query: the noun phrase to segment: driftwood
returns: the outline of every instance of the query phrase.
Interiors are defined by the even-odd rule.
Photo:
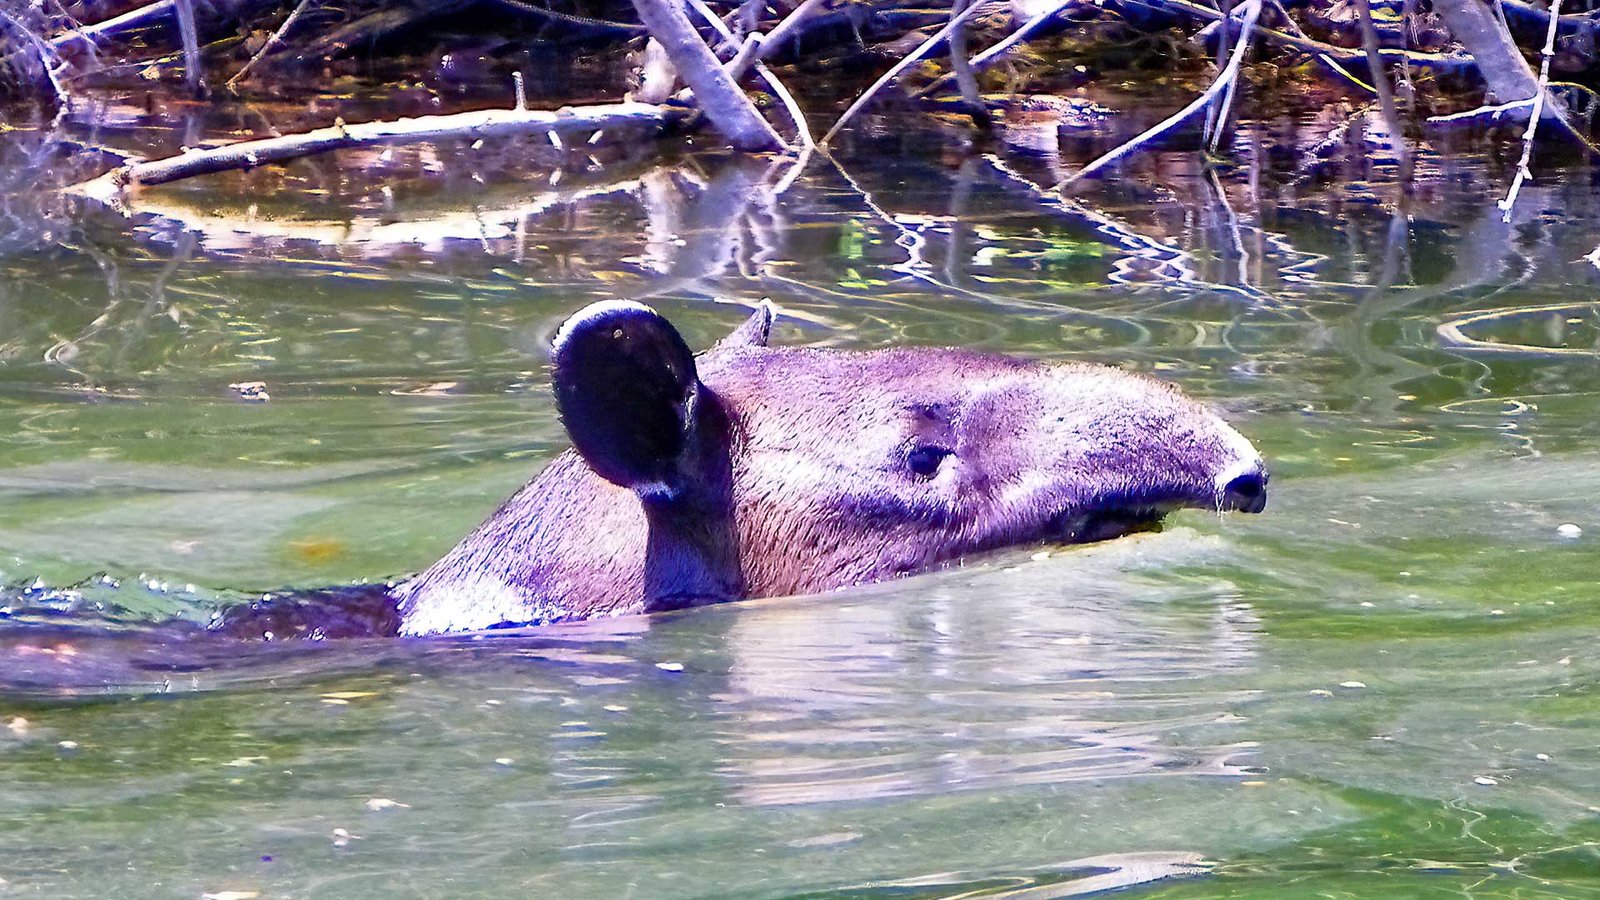
[[[786,145],[771,124],[762,117],[750,99],[722,67],[714,54],[694,28],[681,5],[673,0],[633,0],[634,8],[653,37],[659,42],[679,74],[694,92],[698,102],[713,126],[726,137],[735,149],[758,152],[782,149]]]
[[[540,134],[589,137],[609,129],[660,129],[688,117],[688,109],[632,103],[558,109],[558,111],[498,109],[349,125],[343,123],[304,133],[233,143],[217,147],[189,150],[166,159],[130,163],[70,190],[110,202],[126,188],[157,185],[206,174],[251,168],[342,149],[454,139],[476,139],[506,136]]]
[[[760,59],[761,49],[765,44],[765,38],[757,31],[747,34],[742,44],[723,21],[701,0],[688,0],[690,4],[704,20],[714,28],[726,41],[737,46],[735,57],[724,67],[730,79],[735,81],[752,66],[757,74],[784,106],[795,128],[801,146],[808,150],[815,146],[805,114],[790,91]]]

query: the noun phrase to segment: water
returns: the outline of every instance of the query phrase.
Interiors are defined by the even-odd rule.
[[[1496,206],[1508,173],[1482,144],[1425,155],[1408,219],[1389,214],[1388,167],[1296,183],[1281,164],[1203,173],[1189,153],[1159,153],[1133,165],[1128,182],[1045,205],[1023,182],[1051,182],[1057,162],[1007,145],[963,156],[958,138],[884,119],[841,154],[851,177],[818,162],[775,199],[776,171],[717,158],[612,151],[599,171],[578,160],[552,185],[521,149],[491,149],[443,171],[414,149],[366,162],[404,178],[339,169],[326,160],[183,184],[141,199],[132,217],[11,195],[0,263],[0,565],[13,618],[0,626],[0,892],[25,896],[284,896],[845,897],[1064,896],[1134,884],[1147,896],[1587,896],[1600,894],[1600,706],[1593,542],[1600,539],[1594,242],[1600,219],[1585,171],[1540,171],[1505,225]],[[934,575],[818,597],[772,599],[657,617],[466,639],[241,646],[148,622],[176,615],[193,621],[263,590],[390,578],[428,565],[564,444],[543,376],[545,342],[561,318],[592,299],[646,296],[702,347],[739,321],[752,298],[770,295],[787,310],[777,341],[839,348],[941,343],[1116,364],[1162,375],[1225,411],[1273,462],[1273,501],[1263,517],[1176,514],[1163,532],[1033,557],[1031,548]],[[128,112],[123,146],[169,148],[216,124]],[[1289,114],[1242,131],[1241,142],[1314,143],[1316,131]],[[1069,162],[1111,144],[1109,131],[1071,144]]]

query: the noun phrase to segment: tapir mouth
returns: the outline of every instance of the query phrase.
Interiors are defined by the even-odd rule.
[[[1045,539],[1063,543],[1088,543],[1108,540],[1137,532],[1157,530],[1168,514],[1180,508],[1210,509],[1218,513],[1230,511],[1258,513],[1265,509],[1268,476],[1264,467],[1257,461],[1246,467],[1237,467],[1219,476],[1217,492],[1211,495],[1190,495],[1178,490],[1171,494],[1145,493],[1136,496],[1114,495],[1097,498],[1087,504],[1076,504],[1050,518],[1045,525]]]
[[[1175,502],[1120,505],[1114,503],[1098,504],[1088,510],[1074,509],[1057,514],[1048,521],[1045,530],[1045,538],[1050,541],[1071,544],[1106,541],[1133,533],[1157,530],[1168,513],[1186,504]]]

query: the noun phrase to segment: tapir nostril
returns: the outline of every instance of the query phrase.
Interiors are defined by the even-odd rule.
[[[1225,482],[1223,489],[1223,508],[1250,513],[1259,513],[1265,509],[1267,501],[1267,486],[1269,478],[1267,471],[1259,464]]]

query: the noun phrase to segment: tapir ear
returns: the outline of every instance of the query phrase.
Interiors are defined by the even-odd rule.
[[[778,307],[769,298],[762,298],[748,319],[714,346],[713,352],[736,347],[767,347],[772,327],[778,312]]]
[[[620,486],[631,488],[646,497],[671,498],[681,489],[680,461],[696,421],[696,402],[701,390],[693,355],[675,328],[654,309],[632,301],[608,301],[592,304],[572,316],[559,329],[553,341],[553,380],[558,410],[577,451],[597,474]]]

